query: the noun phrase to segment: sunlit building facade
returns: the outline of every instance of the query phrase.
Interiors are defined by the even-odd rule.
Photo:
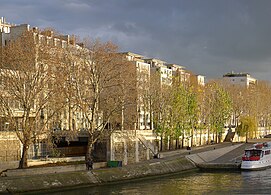
[[[134,121],[134,129],[141,130],[146,130],[150,129],[151,125],[150,124],[151,121],[150,116],[150,108],[149,101],[147,101],[147,96],[149,92],[150,88],[150,64],[146,63],[144,60],[144,56],[130,52],[124,52],[123,55],[129,62],[133,63],[134,67],[135,67],[135,71],[134,75],[136,76],[135,83],[136,92],[135,97],[136,95],[136,102],[135,102],[133,110],[136,110],[136,118]]]
[[[234,85],[238,85],[242,86],[249,87],[256,85],[257,81],[255,78],[251,77],[251,75],[247,73],[238,73],[230,72],[232,73],[228,73],[224,75],[223,76],[223,80],[229,83],[230,84]]]

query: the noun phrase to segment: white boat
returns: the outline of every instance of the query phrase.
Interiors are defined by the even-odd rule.
[[[248,149],[246,149],[244,154],[242,157],[241,169],[246,170],[255,170],[264,169],[270,166],[271,166],[271,142],[266,142],[264,143],[260,143],[254,144],[252,148]]]

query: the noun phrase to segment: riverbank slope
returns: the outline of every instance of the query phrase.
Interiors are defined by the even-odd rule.
[[[43,174],[27,175],[19,175],[13,174],[13,176],[5,177],[0,177],[0,193],[10,192],[14,193],[30,191],[47,190],[51,189],[64,188],[79,186],[84,186],[99,185],[114,182],[121,182],[127,180],[175,173],[196,169],[197,160],[204,159],[205,162],[214,160],[239,147],[240,144],[233,145],[228,143],[209,146],[193,149],[190,151],[184,150],[174,151],[176,152],[163,153],[163,158],[146,161],[121,167],[113,168],[95,169],[91,171],[77,171],[62,173],[47,173],[40,171],[36,168],[36,173],[41,173]],[[59,168],[55,167],[56,171]]]
[[[62,173],[52,174],[45,174],[28,176],[24,176],[0,177],[0,192],[13,192],[11,193],[20,192],[42,190],[46,190],[56,188],[70,187],[74,186],[85,185],[94,185],[103,184],[111,182],[117,182],[125,180],[132,179],[140,178],[150,176],[160,175],[179,172],[187,170],[191,170],[196,168],[196,166],[184,157],[179,158],[167,159],[155,159],[142,163],[128,165],[123,167],[100,169],[89,171],[82,171]]]

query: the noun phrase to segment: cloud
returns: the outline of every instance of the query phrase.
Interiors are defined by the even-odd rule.
[[[157,58],[173,63],[181,64],[198,74],[203,74],[209,77],[219,77],[232,70],[237,71],[248,72],[259,79],[270,79],[268,74],[271,70],[270,61],[271,46],[270,41],[271,27],[270,23],[271,13],[269,9],[271,5],[271,0],[263,0],[259,1],[251,0],[172,0],[165,1],[161,0],[51,0],[43,1],[25,0],[1,0],[0,13],[10,21],[16,23],[28,23],[34,26],[45,27],[52,27],[65,34],[74,34],[82,36],[98,37],[104,40],[111,40],[117,43],[123,51],[130,51]]]

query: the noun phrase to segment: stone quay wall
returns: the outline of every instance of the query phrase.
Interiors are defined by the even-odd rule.
[[[95,169],[91,171],[78,171],[62,173],[45,173],[36,175],[26,176],[22,176],[22,173],[19,173],[20,176],[15,176],[15,173],[12,173],[13,176],[1,177],[0,180],[0,193],[16,193],[34,191],[46,190],[50,190],[60,188],[66,188],[80,186],[87,186],[110,183],[113,182],[120,182],[126,180],[155,176],[166,174],[170,174],[194,169],[197,167],[184,157],[179,158],[167,159],[154,159],[152,160],[134,164],[132,164],[122,167],[111,168],[101,169]],[[57,167],[54,169],[58,169]]]
[[[17,170],[17,175],[15,170],[11,171],[8,171],[6,177],[0,177],[0,193],[16,193],[33,191],[56,190],[67,188],[72,188],[76,187],[100,185],[115,182],[122,182],[122,181],[169,174],[173,174],[186,171],[197,169],[197,164],[208,163],[224,155],[232,154],[234,150],[238,148],[243,144],[238,144],[234,145],[226,146],[219,149],[211,149],[207,146],[204,150],[200,150],[197,154],[184,155],[189,152],[182,151],[183,153],[159,159],[154,159],[147,161],[131,164],[121,167],[96,169],[89,171],[84,170],[83,165],[78,165],[78,167],[69,167],[63,168],[57,167],[44,169],[43,171],[35,168],[31,170]],[[70,172],[55,172],[61,169]]]

